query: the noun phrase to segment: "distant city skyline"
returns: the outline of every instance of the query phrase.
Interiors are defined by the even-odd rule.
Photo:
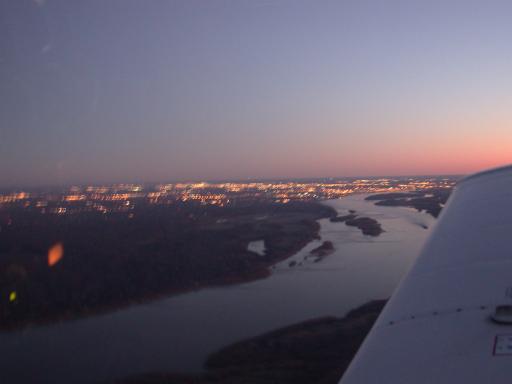
[[[149,181],[131,180],[101,181],[89,182],[85,181],[77,182],[50,183],[30,184],[11,184],[13,185],[3,184],[0,188],[0,192],[5,191],[22,191],[43,190],[47,189],[66,190],[73,187],[102,186],[129,185],[139,185],[180,184],[191,184],[204,183],[214,185],[218,184],[235,183],[285,183],[289,182],[296,183],[305,183],[320,182],[324,183],[329,181],[336,182],[340,182],[346,180],[362,180],[366,179],[370,180],[389,179],[426,178],[445,178],[455,179],[462,178],[468,175],[462,174],[427,174],[423,175],[374,175],[342,176],[332,177],[328,176],[322,177],[302,177],[292,178],[288,177],[231,179],[185,179],[163,180]]]
[[[135,207],[146,204],[155,205],[165,205],[186,202],[222,206],[259,201],[264,201],[284,204],[295,201],[314,201],[320,199],[336,199],[357,193],[416,192],[451,190],[457,181],[457,177],[430,177],[365,178],[357,178],[293,181],[266,181],[220,182],[216,183],[198,182],[146,184],[129,183],[98,185],[69,186],[64,188],[46,190],[42,189],[12,190],[0,190],[0,207],[16,207],[45,214],[71,215],[87,212],[111,213],[118,212],[130,213]]]
[[[69,2],[64,0],[2,1],[0,12],[0,187],[99,183],[277,179],[422,175],[461,175],[512,162],[512,96],[511,3],[502,1],[248,1],[136,1],[126,0]]]

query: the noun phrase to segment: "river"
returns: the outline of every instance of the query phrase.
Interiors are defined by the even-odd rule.
[[[342,316],[352,309],[370,300],[389,297],[399,281],[414,260],[429,231],[435,219],[424,213],[420,213],[408,208],[380,207],[364,200],[365,195],[353,195],[342,199],[325,201],[342,215],[353,209],[360,214],[377,219],[386,231],[378,237],[364,236],[356,227],[349,227],[342,223],[332,223],[327,219],[320,220],[322,240],[312,242],[295,255],[275,266],[272,275],[267,279],[232,286],[206,289],[167,298],[88,318],[0,334],[0,383],[89,383],[147,372],[196,372],[201,370],[203,362],[208,354],[235,341],[308,319],[328,315]],[[325,239],[333,242],[336,251],[319,262],[304,258]],[[290,267],[291,261],[296,261],[296,266]]]

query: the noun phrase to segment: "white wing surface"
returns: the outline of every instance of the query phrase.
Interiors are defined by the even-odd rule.
[[[512,324],[506,324],[511,319],[512,301],[512,165],[476,174],[464,179],[458,184],[443,211],[436,226],[419,257],[386,306],[342,379],[340,384],[397,383],[512,383]]]

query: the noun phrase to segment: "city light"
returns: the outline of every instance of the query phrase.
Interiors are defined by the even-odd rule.
[[[348,195],[359,193],[373,193],[402,192],[443,188],[453,188],[458,177],[403,177],[397,178],[341,179],[337,180],[301,182],[296,181],[256,182],[235,182],[213,183],[200,182],[157,184],[155,185],[119,184],[96,186],[73,186],[59,193],[53,192],[33,192],[19,191],[0,194],[0,207],[18,205],[25,209],[34,209],[43,214],[71,215],[86,212],[98,212],[104,214],[114,212],[125,212],[133,217],[131,213],[136,206],[143,204],[155,205],[159,204],[164,205],[183,203],[196,203],[202,205],[224,206],[258,200],[279,203],[287,203],[295,201],[310,201],[341,198]]]

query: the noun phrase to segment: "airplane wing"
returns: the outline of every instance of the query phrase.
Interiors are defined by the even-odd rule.
[[[398,383],[512,383],[512,165],[479,173],[465,178],[457,185],[422,252],[389,301],[341,380],[339,384]]]

